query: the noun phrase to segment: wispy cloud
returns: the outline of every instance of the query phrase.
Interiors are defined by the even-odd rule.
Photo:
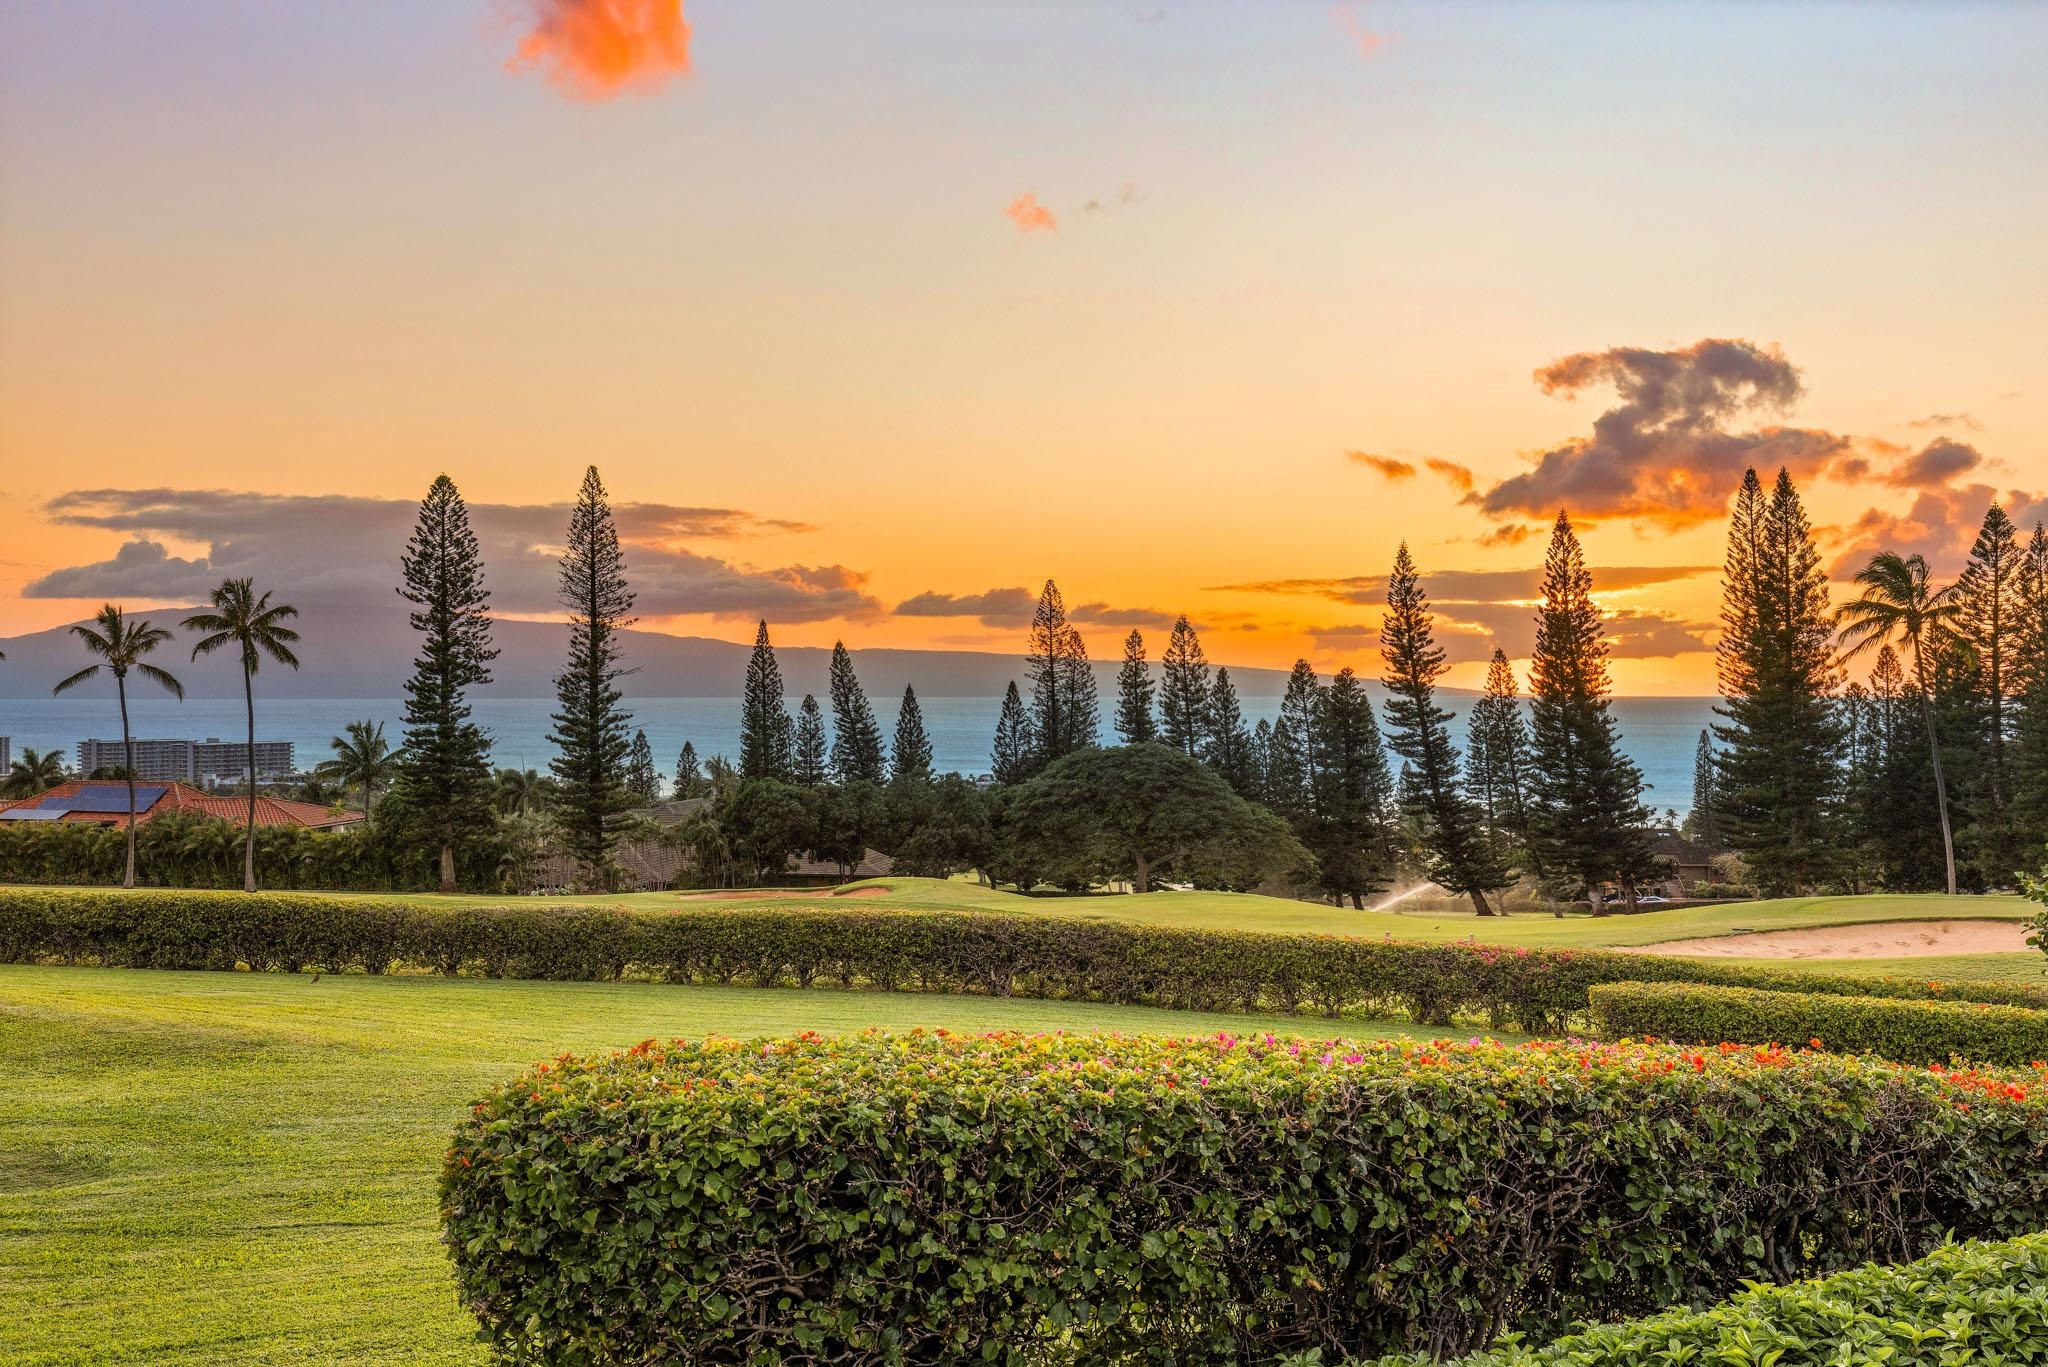
[[[1358,6],[1348,2],[1334,5],[1330,11],[1333,22],[1348,36],[1360,60],[1372,60],[1380,54],[1389,40],[1389,35],[1368,28],[1358,13]]]
[[[1953,414],[1937,413],[1911,421],[1906,425],[1918,429],[1946,428],[1950,427],[1979,432],[1983,427],[1982,422],[1967,412]]]
[[[1514,570],[1440,570],[1424,574],[1423,585],[1434,596],[1469,602],[1502,602],[1534,599],[1540,593],[1543,573],[1541,566]],[[1374,604],[1384,601],[1384,579],[1379,575],[1328,578],[1299,578],[1241,582],[1207,587],[1204,592],[1243,592],[1313,596],[1341,603]],[[1719,571],[1717,565],[1599,567],[1594,579],[1597,592],[1617,591],[1679,581]]]
[[[524,0],[531,24],[506,66],[516,72],[541,66],[556,89],[575,99],[606,101],[630,90],[652,90],[691,70],[691,28],[682,15],[682,0]]]
[[[1390,481],[1403,481],[1413,479],[1417,473],[1417,468],[1413,463],[1397,458],[1356,450],[1348,450],[1345,456],[1354,463],[1365,466]]]

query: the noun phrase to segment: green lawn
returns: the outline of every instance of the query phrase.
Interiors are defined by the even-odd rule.
[[[483,1363],[456,1302],[438,1234],[434,1186],[444,1143],[468,1101],[529,1062],[558,1053],[626,1045],[651,1035],[756,1035],[924,1024],[963,1028],[1109,1028],[1138,1031],[1314,1031],[1316,1023],[1019,1000],[807,991],[387,978],[0,967],[0,1362],[30,1364]],[[1346,1022],[1351,1036],[1404,1033],[1399,1027]]]

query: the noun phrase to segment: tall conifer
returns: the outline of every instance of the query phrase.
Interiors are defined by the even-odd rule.
[[[1475,704],[1469,723],[1468,793],[1477,806],[1485,833],[1499,866],[1511,870],[1525,862],[1528,733],[1513,671],[1504,651],[1497,647],[1492,653],[1484,691]]]
[[[1205,741],[1212,729],[1208,713],[1212,698],[1210,671],[1197,634],[1184,614],[1176,620],[1163,661],[1163,679],[1161,691],[1162,737],[1165,743],[1191,757],[1199,758]]]
[[[1365,898],[1385,889],[1394,869],[1393,786],[1382,738],[1364,685],[1347,666],[1318,694],[1312,733],[1316,790],[1306,843],[1316,857],[1321,886],[1338,906],[1348,898],[1355,908],[1364,909]]]
[[[660,781],[651,746],[644,729],[636,729],[628,756],[626,786],[633,801],[639,805],[650,805],[660,800]]]
[[[687,799],[701,796],[705,781],[693,742],[686,739],[679,753],[673,784],[673,796],[678,799]]]
[[[1139,630],[1133,629],[1126,638],[1123,662],[1118,677],[1118,700],[1115,723],[1118,734],[1127,745],[1156,739],[1158,730],[1153,708],[1154,686],[1146,659],[1143,638]]]
[[[1694,838],[1706,845],[1718,847],[1723,843],[1719,807],[1717,771],[1718,758],[1710,728],[1701,730],[1695,749],[1692,798],[1688,826]]]
[[[1312,808],[1315,788],[1314,743],[1315,714],[1320,687],[1314,668],[1304,658],[1293,665],[1273,731],[1269,768],[1270,798],[1275,810],[1295,821],[1299,832],[1300,821]]]
[[[1944,737],[1965,752],[1958,783],[1959,800],[1966,810],[1963,840],[1987,883],[2005,886],[2017,870],[2037,864],[2045,834],[2025,829],[2012,810],[2019,795],[2010,770],[2010,755],[2022,711],[2022,669],[2017,668],[2025,617],[2024,586],[2027,558],[2018,529],[2000,504],[1990,505],[1956,586],[1958,638],[1968,647],[1976,688],[1982,700],[1979,725],[1962,734]]]
[[[816,787],[824,784],[829,776],[827,736],[821,707],[814,696],[807,693],[803,697],[795,724],[791,763],[791,780],[805,787]]]
[[[1820,886],[1839,874],[1841,846],[1832,825],[1840,791],[1843,730],[1832,698],[1838,682],[1827,582],[1807,517],[1787,471],[1781,471],[1768,498],[1751,469],[1736,500],[1724,573],[1723,635],[1716,649],[1724,724],[1714,727],[1719,745],[1714,782],[1714,820],[1722,837],[1742,852],[1765,895],[1788,895]]]
[[[446,474],[436,477],[421,505],[415,528],[401,560],[400,595],[413,606],[408,620],[421,639],[412,674],[405,684],[404,739],[395,791],[407,823],[424,832],[437,851],[439,886],[443,892],[455,892],[458,853],[488,835],[494,823],[488,737],[473,720],[467,690],[491,681],[490,661],[496,657],[480,550],[463,500]]]
[[[743,683],[740,770],[743,779],[770,779],[787,782],[791,777],[792,723],[788,713],[782,678],[765,621],[760,621]]]
[[[991,776],[998,784],[1018,783],[1030,775],[1037,746],[1031,732],[1031,723],[1014,680],[1009,683],[1001,706],[991,753]]]
[[[1407,761],[1402,794],[1403,806],[1420,831],[1426,870],[1431,880],[1451,892],[1466,894],[1481,917],[1496,914],[1485,893],[1513,881],[1500,852],[1485,836],[1478,813],[1463,786],[1458,755],[1448,726],[1455,715],[1435,703],[1435,687],[1448,668],[1446,652],[1433,639],[1433,614],[1406,542],[1400,545],[1387,585],[1387,611],[1380,628],[1389,748]]]
[[[1648,867],[1648,814],[1640,799],[1645,785],[1637,767],[1622,753],[1611,711],[1606,639],[1579,543],[1566,514],[1560,513],[1547,554],[1532,671],[1532,724],[1529,821],[1532,851],[1545,877],[1584,885],[1595,914],[1603,913],[1604,883],[1616,880],[1627,896]]]
[[[550,766],[561,786],[556,810],[565,843],[588,886],[609,889],[618,876],[611,855],[632,799],[626,788],[629,715],[622,708],[618,682],[628,671],[622,664],[621,631],[632,624],[633,595],[624,578],[625,565],[607,495],[595,465],[588,468],[571,514],[560,572],[560,602],[569,613],[570,637],[568,659],[556,682],[558,708],[550,737],[558,751]]]
[[[1257,785],[1250,735],[1245,726],[1239,700],[1226,668],[1218,668],[1208,706],[1209,734],[1204,745],[1204,758],[1240,796],[1257,797]]]
[[[1099,715],[1096,689],[1084,642],[1068,620],[1058,586],[1048,578],[1034,614],[1028,637],[1027,673],[1032,689],[1031,732],[1035,745],[1032,762],[1035,768],[1099,742]]]
[[[842,642],[835,642],[830,667],[830,695],[833,717],[833,733],[830,753],[833,776],[842,784],[861,782],[880,784],[887,777],[881,730],[868,699],[858,680],[849,654]]]
[[[922,720],[921,709],[913,688],[907,685],[897,717],[892,748],[891,781],[897,783],[926,783],[932,779],[933,750]]]

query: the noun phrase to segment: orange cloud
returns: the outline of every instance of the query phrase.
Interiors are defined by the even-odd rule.
[[[548,66],[548,79],[563,93],[582,100],[605,101],[633,88],[652,89],[689,72],[691,28],[682,15],[682,0],[529,0],[534,22],[506,67],[516,72],[537,65]]]
[[[1026,192],[1009,204],[1005,211],[1022,234],[1037,231],[1057,232],[1057,218],[1049,208],[1041,204],[1033,192]]]
[[[1351,461],[1368,467],[1390,481],[1401,481],[1414,478],[1418,470],[1412,463],[1394,458],[1350,449],[1346,454]]]
[[[1388,41],[1388,35],[1368,30],[1359,19],[1352,6],[1340,3],[1331,10],[1332,17],[1345,31],[1353,42],[1361,59],[1369,60],[1375,57]]]
[[[1429,470],[1443,478],[1453,489],[1470,493],[1475,487],[1475,473],[1468,467],[1458,463],[1434,457],[1425,457],[1424,464]]]

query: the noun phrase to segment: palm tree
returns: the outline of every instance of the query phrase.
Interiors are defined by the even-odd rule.
[[[35,749],[25,747],[20,758],[13,761],[4,780],[0,780],[0,795],[17,798],[34,796],[62,782],[65,777],[62,751],[39,752]]]
[[[550,794],[550,784],[535,769],[498,768],[494,774],[495,804],[502,815],[511,816],[532,812],[547,805]]]
[[[1853,581],[1863,587],[1862,597],[1839,607],[1835,615],[1846,661],[1898,638],[1904,641],[1911,652],[1914,680],[1930,751],[1945,858],[1947,891],[1952,897],[1958,890],[1952,832],[1940,746],[1936,735],[1930,676],[1931,658],[1954,637],[1961,608],[1953,585],[1934,590],[1927,561],[1917,553],[1905,558],[1892,551],[1875,555]]]
[[[365,721],[347,723],[344,735],[333,737],[329,743],[335,757],[316,766],[314,775],[338,782],[346,789],[352,785],[363,790],[366,823],[373,819],[376,791],[394,781],[402,756],[387,743],[383,722]]]
[[[60,694],[108,669],[114,677],[121,720],[127,799],[126,854],[123,888],[134,888],[136,880],[135,792],[134,756],[125,691],[126,679],[131,670],[156,683],[182,701],[183,685],[165,670],[142,659],[171,638],[171,632],[141,619],[130,622],[121,607],[106,603],[90,624],[74,624],[70,629],[101,662],[92,664],[55,684],[52,694]]]
[[[264,655],[295,669],[300,665],[289,646],[300,638],[296,631],[282,625],[285,619],[298,616],[296,607],[285,604],[271,605],[269,592],[257,596],[250,578],[227,579],[211,593],[212,612],[195,614],[184,619],[184,629],[207,633],[192,649],[193,660],[231,645],[238,646],[244,679],[247,716],[247,756],[244,775],[248,791],[244,878],[244,891],[255,893],[256,781],[253,677]]]

